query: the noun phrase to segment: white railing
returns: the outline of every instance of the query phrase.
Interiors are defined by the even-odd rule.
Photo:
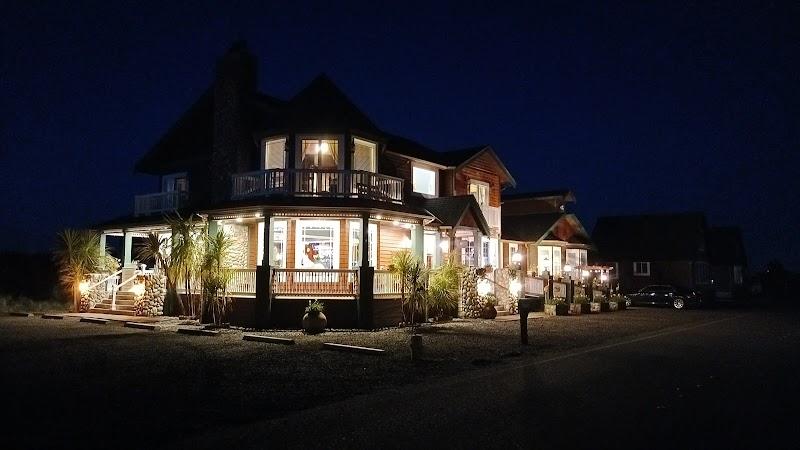
[[[233,269],[233,275],[228,285],[227,290],[229,294],[255,294],[256,290],[256,269]]]
[[[153,194],[139,195],[135,196],[135,206],[134,210],[135,216],[146,215],[174,211],[184,206],[186,200],[188,196],[186,192],[182,191],[172,191],[170,192],[162,192]]]
[[[524,285],[523,287],[524,293],[528,294],[539,295],[539,296],[544,295],[545,291],[544,288],[545,284],[545,280],[535,277],[524,277]]]
[[[499,232],[501,228],[501,207],[494,207],[486,205],[481,206],[481,210],[490,228],[496,228]]]
[[[232,197],[235,199],[273,195],[356,198],[365,198],[396,203],[403,203],[403,179],[366,171],[348,170],[304,169],[270,169],[232,175]]]
[[[271,289],[274,295],[299,296],[358,296],[359,284],[358,270],[332,269],[272,269]]]
[[[376,270],[374,276],[374,295],[399,294],[401,293],[401,279],[399,273],[393,273],[388,271]]]

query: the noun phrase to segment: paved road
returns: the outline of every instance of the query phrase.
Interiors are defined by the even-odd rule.
[[[703,323],[673,328],[559,356],[522,361],[516,365],[475,372],[466,375],[350,399],[281,418],[213,431],[183,443],[186,448],[633,448],[799,448],[795,433],[800,426],[796,397],[798,393],[800,317],[796,312],[746,311],[716,319],[712,313]]]

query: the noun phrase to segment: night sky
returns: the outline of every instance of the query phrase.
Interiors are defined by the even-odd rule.
[[[157,178],[132,174],[134,164],[212,81],[215,61],[236,39],[245,39],[260,61],[260,91],[288,99],[320,72],[325,72],[381,127],[442,150],[489,143],[501,155],[524,191],[571,187],[579,200],[574,209],[590,231],[599,215],[697,210],[706,212],[712,225],[741,225],[754,269],[776,258],[792,269],[800,269],[798,194],[800,187],[800,7],[797,2],[687,2],[599,4],[595,2],[498,7],[491,2],[478,6],[408,6],[401,9],[365,4],[320,7],[300,2],[254,2],[222,7],[214,2],[5,2],[0,15],[0,103],[0,249],[47,250],[53,246],[55,231],[68,226],[78,227],[133,212],[133,195],[158,191]]]

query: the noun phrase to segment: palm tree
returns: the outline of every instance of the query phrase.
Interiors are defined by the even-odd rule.
[[[221,323],[225,315],[228,303],[227,290],[228,285],[233,275],[233,271],[226,265],[233,245],[233,240],[220,229],[216,234],[206,235],[201,268],[202,272],[203,294],[204,303],[201,303],[200,311],[202,315],[206,307],[210,308],[213,322],[217,324]]]
[[[192,316],[196,316],[197,312],[193,298],[193,281],[199,281],[202,287],[202,273],[200,269],[202,261],[204,239],[202,238],[207,232],[207,224],[195,222],[191,216],[185,220],[179,215],[166,219],[172,230],[172,249],[170,255],[171,263],[179,278],[183,281],[185,290],[184,302],[181,306],[184,312],[188,312]]]
[[[100,234],[90,230],[81,230],[67,229],[58,234],[58,244],[53,256],[58,268],[60,282],[65,289],[70,291],[73,299],[73,307],[75,311],[79,311],[80,293],[80,283],[86,279],[88,275],[95,272],[106,264],[107,255],[105,249],[100,248]]]
[[[460,294],[460,279],[463,268],[456,260],[455,255],[451,255],[443,264],[434,271],[431,272],[427,295],[429,304],[437,316],[441,317],[449,313],[454,313],[457,311]]]
[[[171,243],[171,237],[165,237],[161,238],[158,234],[150,232],[146,237],[143,243],[138,246],[137,251],[137,258],[140,260],[154,259],[155,263],[155,269],[156,273],[163,274],[166,279],[166,294],[164,304],[164,311],[165,315],[174,315],[181,306],[177,298],[177,281],[179,274],[177,269],[178,265],[173,264],[173,259],[169,250]]]
[[[406,322],[406,314],[405,310],[406,304],[406,292],[409,272],[414,261],[414,258],[410,251],[405,250],[395,252],[392,254],[389,267],[390,272],[399,275],[401,288],[401,306],[403,321]]]

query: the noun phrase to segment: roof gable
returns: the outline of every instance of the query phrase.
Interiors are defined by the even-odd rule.
[[[478,204],[473,195],[463,195],[461,196],[443,197],[426,199],[424,205],[425,209],[443,225],[453,227],[462,226],[478,228],[483,234],[488,236],[490,233],[488,224]]]

